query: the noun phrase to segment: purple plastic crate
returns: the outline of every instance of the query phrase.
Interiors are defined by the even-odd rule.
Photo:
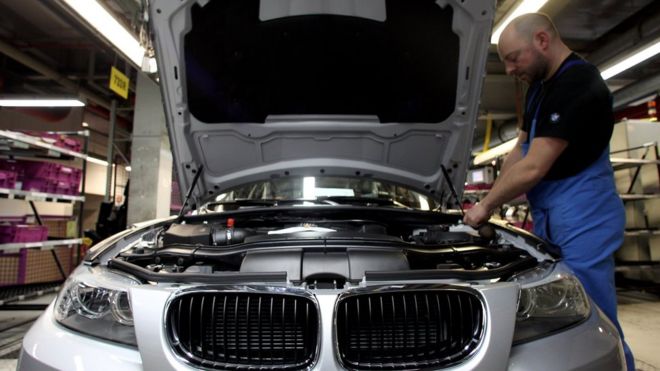
[[[56,179],[57,177],[58,169],[61,165],[54,163],[46,162],[24,161],[20,161],[19,164],[23,168],[24,172],[24,177],[27,179]]]
[[[27,242],[37,242],[47,240],[48,230],[47,226],[35,225],[22,225],[0,225],[0,243]]]
[[[80,169],[70,167],[66,166],[59,166],[57,174],[57,180],[60,181],[71,182],[69,183],[79,182],[81,178],[82,170]]]
[[[22,189],[28,191],[32,191],[50,193],[56,193],[57,186],[57,182],[49,179],[24,179],[22,183]]]
[[[7,170],[0,170],[0,188],[4,188],[13,189],[15,186],[17,176],[16,172],[11,171]]]
[[[61,147],[71,150],[75,152],[81,152],[81,144],[77,140],[69,138],[61,137],[55,145]]]
[[[70,181],[63,181],[65,182],[59,181],[61,182],[57,182],[55,193],[59,194],[68,195],[74,195],[78,193],[78,187]]]
[[[18,178],[22,178],[23,174],[23,168],[19,162],[14,160],[0,160],[0,169],[3,170],[10,171],[16,173],[17,177]]]

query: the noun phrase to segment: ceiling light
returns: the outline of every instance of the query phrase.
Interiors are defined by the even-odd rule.
[[[64,2],[120,51],[140,68],[142,65],[145,50],[134,36],[125,28],[102,6],[95,0],[64,0]]]
[[[45,98],[0,98],[0,106],[9,107],[80,107],[85,106],[85,103],[77,99],[65,99],[57,98],[59,99]]]
[[[125,171],[130,172],[131,172],[132,169],[131,166],[125,166]]]
[[[313,177],[304,177],[303,180],[303,199],[308,200],[314,199],[316,198],[315,185],[315,178]]]
[[[516,145],[518,139],[517,137],[488,150],[481,153],[474,158],[473,165],[482,165],[487,163],[494,159],[504,155],[510,152]]]
[[[89,162],[104,166],[108,166],[108,162],[104,160],[99,159],[91,156],[87,156],[87,161],[89,161]]]
[[[491,37],[491,44],[497,44],[500,36],[505,27],[514,19],[519,16],[524,14],[537,12],[548,0],[524,0],[518,4],[515,9],[503,18],[504,20],[499,23],[494,29],[494,31]]]
[[[143,60],[141,68],[143,72],[150,73],[154,73],[158,72],[156,59],[153,57],[147,57],[146,54]]]
[[[89,127],[89,124],[86,122],[82,122],[82,127]]]
[[[660,53],[660,39],[656,39],[656,40],[637,49],[616,61],[606,64],[602,69],[601,75],[604,80],[606,80]]]

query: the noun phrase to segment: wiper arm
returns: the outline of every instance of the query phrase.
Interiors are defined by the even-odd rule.
[[[341,196],[326,196],[324,197],[319,197],[319,200],[329,201],[334,202],[340,204],[357,204],[362,205],[375,204],[379,206],[401,206],[392,199],[388,198],[375,198],[363,197]]]
[[[205,205],[205,208],[211,208],[215,206],[234,206],[238,207],[245,206],[266,206],[273,207],[283,205],[289,205],[307,202],[316,203],[320,204],[325,203],[321,200],[307,199],[243,199],[237,199],[235,200],[230,200],[210,202]]]
[[[206,204],[204,208],[209,209],[218,206],[233,206],[237,207],[248,206],[264,206],[271,207],[306,203],[338,205],[366,205],[389,206],[406,206],[388,198],[373,198],[363,197],[341,196],[325,196],[314,199],[242,199],[219,201],[211,202]]]
[[[231,200],[210,202],[206,204],[206,208],[222,205],[250,206],[276,206],[279,200],[271,199],[239,199],[235,200]]]

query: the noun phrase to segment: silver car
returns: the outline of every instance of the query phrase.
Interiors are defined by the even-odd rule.
[[[150,12],[168,126],[180,185],[190,192],[182,215],[134,226],[97,244],[65,283],[63,289],[25,337],[19,363],[19,370],[187,370],[191,369],[254,370],[407,370],[411,369],[498,370],[623,370],[625,366],[619,333],[593,303],[552,246],[526,232],[495,221],[477,230],[462,224],[460,215],[453,212],[465,180],[495,3],[488,0],[150,0]]]

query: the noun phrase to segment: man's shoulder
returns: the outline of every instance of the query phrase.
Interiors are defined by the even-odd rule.
[[[597,67],[585,60],[582,59],[583,63],[578,63],[573,65],[565,71],[563,75],[558,79],[558,83],[565,82],[563,83],[580,82],[603,82],[600,72]]]

